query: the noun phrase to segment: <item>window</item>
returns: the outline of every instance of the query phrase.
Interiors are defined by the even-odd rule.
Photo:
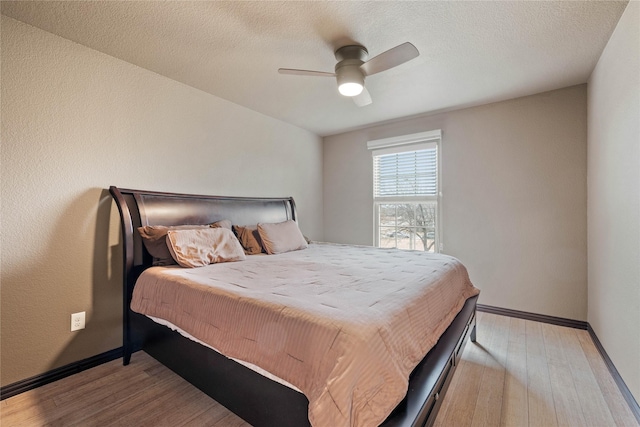
[[[439,144],[441,135],[440,130],[368,142],[368,148],[372,151],[373,159],[374,205],[375,227],[374,233],[376,247],[395,248],[433,252],[439,252],[441,240],[439,210]]]

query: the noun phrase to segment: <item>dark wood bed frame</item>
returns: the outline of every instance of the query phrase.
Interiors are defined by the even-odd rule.
[[[131,296],[137,278],[143,270],[151,266],[152,260],[146,250],[136,229],[142,225],[162,225],[205,224],[228,218],[235,224],[255,224],[259,222],[279,222],[290,219],[296,220],[296,208],[293,198],[220,197],[122,189],[112,186],[110,190],[120,213],[123,242],[123,365],[129,364],[132,353],[143,350],[255,427],[291,427],[310,426],[307,416],[308,400],[303,394],[269,379],[232,360],[169,329],[130,309]],[[431,426],[434,422],[444,394],[452,378],[468,336],[475,342],[477,296],[468,300],[461,311],[436,344],[411,374],[407,396],[381,425],[387,427]]]

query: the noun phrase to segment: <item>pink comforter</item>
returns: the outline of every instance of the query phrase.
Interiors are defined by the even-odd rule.
[[[469,280],[465,267],[453,257],[423,253],[338,245],[312,244],[309,249],[277,255],[248,257],[246,261],[211,265],[203,268],[151,267],[143,273],[136,284],[131,305],[135,312],[165,319],[228,356],[252,363],[296,386],[309,399],[309,421],[315,427],[372,426],[380,424],[403,398],[407,391],[409,374],[433,346],[463,306],[466,299],[479,293]]]

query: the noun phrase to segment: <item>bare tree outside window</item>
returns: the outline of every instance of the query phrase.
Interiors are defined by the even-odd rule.
[[[379,239],[380,247],[419,250],[430,252],[435,252],[436,213],[437,203],[409,203],[379,204]]]

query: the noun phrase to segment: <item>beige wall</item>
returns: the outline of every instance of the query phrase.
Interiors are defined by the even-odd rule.
[[[11,19],[2,16],[2,56],[1,239],[1,383],[5,385],[121,346],[121,254],[117,218],[106,188],[110,185],[154,190],[211,194],[273,196],[290,195],[295,196],[304,233],[315,239],[322,239],[322,141],[315,135]],[[87,310],[87,328],[82,331],[70,333],[70,313]]]
[[[588,263],[588,321],[637,401],[640,401],[640,273],[640,27],[640,2],[631,1],[628,5],[588,82]]]
[[[586,266],[586,85],[580,85],[560,90],[488,105],[410,119],[324,138],[324,219],[325,239],[329,241],[369,245],[373,244],[372,158],[366,147],[367,140],[437,129],[443,130],[442,154],[443,226],[444,253],[456,256],[467,265],[473,282],[483,290],[479,301],[484,304],[586,321],[587,311]]]

